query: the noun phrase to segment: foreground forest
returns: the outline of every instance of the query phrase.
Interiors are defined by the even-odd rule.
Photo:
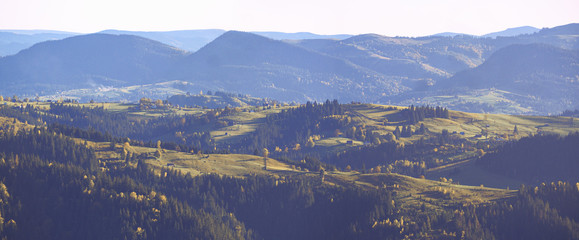
[[[404,107],[354,104],[341,104],[336,101],[290,106],[274,103],[256,107],[210,109],[177,107],[166,101],[143,99],[137,104],[27,102],[11,99],[0,104],[0,239],[411,239],[579,239],[579,176],[572,171],[577,167],[578,128],[571,117],[531,117],[467,114],[434,106],[416,106]],[[520,185],[507,189],[511,184],[494,184],[505,189],[485,187],[499,178]],[[465,186],[461,181],[474,181],[461,176],[476,171],[476,186]]]

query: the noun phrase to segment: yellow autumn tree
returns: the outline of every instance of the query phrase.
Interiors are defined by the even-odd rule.
[[[299,151],[301,148],[301,146],[298,142],[293,149],[295,151]]]
[[[166,204],[167,202],[167,197],[165,195],[159,194],[161,195],[157,195],[161,204]]]
[[[352,127],[348,129],[346,133],[347,137],[351,138],[355,138],[356,130],[357,130],[355,126],[352,126]]]
[[[310,136],[307,141],[306,143],[306,147],[311,148],[313,148],[315,145],[315,143],[312,137]]]

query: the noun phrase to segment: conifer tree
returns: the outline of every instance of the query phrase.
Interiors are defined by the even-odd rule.
[[[401,130],[400,130],[399,126],[397,126],[393,133],[394,135],[397,139],[400,138],[401,134]]]
[[[264,170],[267,170],[267,158],[269,154],[269,152],[267,148],[263,148],[263,153],[262,151],[263,156],[264,168]]]

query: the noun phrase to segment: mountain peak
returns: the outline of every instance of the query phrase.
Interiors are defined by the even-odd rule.
[[[463,33],[449,32],[443,32],[439,33],[431,35],[431,36],[438,37],[452,37],[465,35],[467,36],[471,36],[471,35]]]
[[[156,46],[160,48],[165,48],[170,49],[176,52],[184,52],[175,48],[156,41],[145,38],[139,36],[122,34],[118,35],[99,33],[94,33],[92,34],[80,35],[67,38],[61,40],[57,40],[42,42],[34,45],[29,50],[48,47],[58,47],[63,49],[61,50],[82,50],[73,48],[87,44],[93,46],[105,46],[110,44],[121,45],[127,45],[128,48],[134,48],[140,45],[147,45]],[[116,46],[110,46],[109,50],[112,49]],[[89,48],[84,51],[93,51]],[[157,49],[148,49],[152,51]]]
[[[14,55],[6,57],[0,59],[0,82],[7,84],[26,83],[35,83],[57,88],[88,87],[95,85],[120,85],[128,83],[140,83],[156,81],[159,74],[176,60],[185,56],[186,52],[153,40],[131,35],[90,34],[66,38],[61,40],[56,40],[39,43]],[[19,91],[27,90],[32,92],[34,88],[28,89],[15,89]]]
[[[243,42],[260,41],[266,41],[270,42],[275,41],[275,40],[253,33],[240,31],[232,30],[224,33],[213,41],[239,41]]]
[[[252,33],[236,31],[228,31],[198,51],[188,56],[187,61],[176,71],[182,74],[173,78],[194,82],[207,88],[218,89],[233,89],[256,96],[273,98],[286,101],[298,99],[301,101],[331,99],[339,97],[347,101],[361,100],[381,94],[391,94],[402,89],[395,80],[385,79],[383,75],[361,67],[343,59],[331,56],[299,46],[257,35]],[[362,89],[369,95],[351,94],[350,89]]]
[[[343,34],[329,35],[321,35],[313,33],[307,32],[286,33],[282,32],[251,32],[265,37],[266,37],[277,40],[293,40],[316,39],[335,39],[342,40],[351,37],[352,35]]]

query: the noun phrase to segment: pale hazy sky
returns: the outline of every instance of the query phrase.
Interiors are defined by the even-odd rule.
[[[154,1],[146,0],[0,0],[0,29],[45,29],[89,33],[107,29],[155,31],[198,29],[217,29],[251,31],[313,32],[320,34],[350,34],[375,33],[391,36],[421,36],[444,32],[457,32],[478,35],[520,26],[551,27],[572,23],[579,23],[579,0],[379,0],[295,0],[287,1],[265,0],[158,0]]]

